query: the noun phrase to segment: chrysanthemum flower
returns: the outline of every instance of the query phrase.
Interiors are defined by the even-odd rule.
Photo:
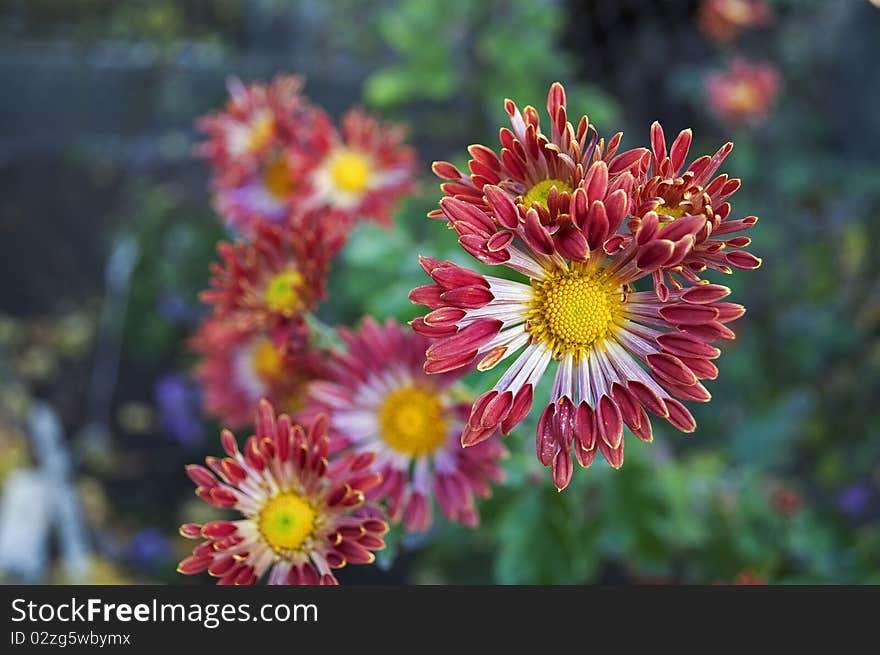
[[[660,416],[685,433],[695,430],[695,420],[679,399],[706,402],[711,397],[700,381],[718,376],[713,361],[721,352],[710,343],[735,337],[726,324],[742,315],[744,307],[720,301],[730,293],[728,288],[710,283],[670,292],[665,303],[652,291],[634,291],[633,282],[684,259],[705,227],[706,217],[695,216],[639,229],[635,235],[617,234],[631,208],[633,176],[627,170],[613,175],[604,157],[591,156],[592,163],[562,208],[546,217],[535,206],[512,199],[510,191],[488,182],[479,189],[480,203],[455,196],[441,199],[440,208],[463,248],[484,263],[504,266],[527,277],[524,282],[483,275],[451,263],[422,257],[421,264],[434,283],[414,289],[410,299],[433,310],[412,324],[416,332],[438,340],[427,349],[425,371],[430,374],[450,372],[476,363],[479,370],[489,370],[508,357],[522,351],[495,386],[474,403],[461,442],[469,447],[490,437],[499,427],[506,434],[531,411],[534,388],[552,361],[558,362],[552,394],[539,419],[536,442],[538,459],[552,468],[555,486],[565,488],[572,474],[572,453],[582,466],[590,466],[598,449],[614,468],[623,462],[623,425],[644,441],[653,439],[648,413]],[[547,103],[552,115],[564,115],[564,91],[554,84]],[[637,156],[637,171],[642,170],[643,155]],[[459,192],[468,186],[462,178]]]
[[[576,127],[567,119],[565,91],[560,83],[551,86],[547,101],[551,127],[549,135],[541,131],[539,115],[534,107],[528,106],[521,112],[511,100],[505,100],[505,108],[510,118],[512,129],[502,128],[500,134],[502,148],[499,155],[484,145],[470,145],[469,175],[465,175],[449,162],[434,162],[433,171],[439,177],[447,181],[440,186],[445,195],[474,206],[489,215],[492,210],[483,190],[486,185],[497,187],[522,211],[533,210],[541,224],[550,227],[550,238],[563,253],[580,256],[583,247],[570,220],[575,201],[582,204],[586,197],[574,192],[584,186],[598,169],[590,167],[595,163],[602,160],[602,174],[597,182],[613,178],[608,192],[614,209],[629,196],[636,175],[650,153],[644,147],[617,153],[623,133],[616,133],[607,144],[600,138],[586,116],[582,116]],[[482,245],[479,236],[463,235],[459,242],[465,250],[482,261]],[[429,213],[431,218],[446,218],[442,209]],[[587,212],[591,207],[578,206],[576,211]],[[620,225],[611,225],[612,234]]]
[[[253,169],[281,144],[289,142],[291,133],[298,128],[297,121],[310,111],[301,93],[303,82],[299,76],[279,75],[268,86],[257,83],[246,85],[236,78],[231,78],[227,84],[230,97],[224,111],[204,117],[199,122],[200,129],[208,135],[208,140],[199,146],[198,153],[209,159],[217,172],[223,174],[231,168],[244,169]]]
[[[252,168],[235,168],[214,179],[216,210],[235,231],[251,238],[259,226],[266,224],[284,226],[291,215],[308,195],[307,182],[312,161],[301,151],[286,145],[284,150],[279,148],[269,153]]]
[[[668,284],[679,291],[684,284],[696,284],[700,282],[699,274],[708,269],[731,273],[731,267],[749,270],[760,267],[761,260],[743,249],[752,243],[748,237],[734,234],[750,228],[757,223],[757,217],[750,216],[730,221],[731,205],[728,200],[741,185],[741,180],[715,174],[734,146],[728,142],[713,155],[700,157],[684,168],[692,138],[691,129],[681,131],[667,151],[665,135],[659,123],[655,122],[651,128],[651,155],[648,159],[648,168],[639,175],[633,191],[629,228],[636,239],[644,239],[645,233],[653,234],[678,222],[696,222],[700,227],[694,233],[694,246],[676,259],[671,259],[653,274],[654,288],[660,300],[667,300],[669,293]]]
[[[341,447],[350,447],[351,452],[376,452],[375,468],[382,473],[383,481],[370,495],[377,499],[386,499],[391,520],[403,522],[408,531],[428,530],[432,522],[432,496],[449,520],[475,527],[479,518],[473,497],[490,495],[490,483],[503,480],[503,471],[498,462],[508,454],[498,440],[485,440],[474,448],[462,449],[459,442],[471,404],[460,401],[451,388],[459,375],[428,376],[423,370],[428,340],[389,320],[383,327],[368,317],[357,332],[339,330],[348,350],[334,354],[329,364],[328,380],[311,385],[311,411],[329,414],[331,431],[342,436]]]
[[[742,58],[735,58],[726,71],[712,73],[706,77],[705,86],[706,101],[710,109],[725,123],[733,125],[744,123],[755,125],[764,121],[775,103],[780,84],[780,77],[775,67],[768,63],[751,63]]]
[[[710,38],[720,44],[726,44],[733,40],[740,32],[748,28],[762,26],[770,22],[773,16],[770,6],[763,0],[704,0],[700,7],[698,18],[698,24],[701,30]]]
[[[303,324],[289,335],[285,346],[277,345],[269,333],[252,330],[242,330],[231,321],[220,318],[206,319],[191,340],[191,348],[201,355],[201,360],[194,370],[203,390],[202,399],[204,412],[234,428],[248,424],[254,404],[264,396],[284,411],[293,412],[301,409],[307,396],[307,386],[312,380],[323,378],[322,352],[308,348],[308,334]]]
[[[373,455],[365,453],[328,460],[329,439],[326,434],[326,417],[318,418],[307,431],[291,422],[287,414],[276,418],[271,404],[261,400],[256,415],[256,434],[248,438],[242,453],[230,431],[224,430],[220,439],[227,458],[206,457],[207,467],[192,464],[186,468],[200,498],[217,507],[241,512],[243,519],[211,521],[203,525],[188,522],[179,529],[184,537],[203,540],[179,566],[178,571],[189,576],[206,570],[222,584],[252,585],[268,573],[268,584],[338,584],[332,570],[351,564],[369,564],[375,560],[374,551],[382,549],[387,526],[376,509],[366,505],[366,493],[380,483],[381,476],[371,468]]]
[[[367,218],[386,225],[390,222],[392,211],[401,198],[413,190],[414,151],[403,144],[406,132],[403,127],[382,124],[358,109],[352,109],[343,117],[340,133],[332,132],[318,144],[318,161],[310,179],[311,197],[305,202],[308,208],[326,207],[348,213],[352,219]]]
[[[325,283],[331,258],[342,245],[342,232],[331,222],[324,221],[324,216],[306,215],[297,217],[294,233],[272,226],[260,226],[252,242],[219,243],[218,253],[222,261],[213,263],[211,287],[200,295],[203,301],[213,306],[215,317],[224,319],[244,332],[260,332],[271,335],[273,341],[280,349],[286,345],[292,333],[305,330],[304,315],[315,310],[325,293]]]

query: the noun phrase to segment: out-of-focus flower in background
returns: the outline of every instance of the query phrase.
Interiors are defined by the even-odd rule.
[[[698,24],[701,30],[710,38],[716,42],[723,45],[733,41],[739,33],[748,28],[767,25],[773,19],[773,13],[771,8],[765,0],[703,0],[698,12]]]
[[[193,445],[201,441],[202,434],[202,427],[199,413],[200,403],[200,394],[196,385],[187,378],[185,374],[173,372],[163,375],[156,383],[154,393],[156,405],[164,434],[173,440],[184,445]]]
[[[285,226],[292,213],[321,211],[326,213],[323,220],[351,224],[362,217],[389,225],[392,211],[402,197],[413,190],[414,151],[403,143],[407,131],[400,125],[384,125],[360,109],[352,109],[341,119],[341,127],[337,128],[324,110],[311,104],[301,93],[302,79],[295,76],[278,76],[268,85],[254,83],[246,86],[236,79],[229,82],[230,99],[224,111],[203,118],[199,125],[209,138],[197,151],[210,160],[214,172],[215,204],[219,213],[232,228],[250,238],[261,223]]]
[[[293,412],[301,409],[306,398],[308,382],[324,377],[321,351],[308,350],[303,344],[280,347],[266,334],[255,331],[243,331],[233,323],[217,318],[205,321],[191,340],[192,348],[202,356],[194,371],[202,388],[203,411],[234,428],[245,426],[252,415],[254,405],[261,397],[266,397],[282,411]]]
[[[766,120],[776,101],[780,86],[780,76],[774,64],[763,62],[751,62],[741,57],[737,57],[730,64],[726,70],[713,72],[706,76],[704,87],[707,108],[723,122],[733,126],[741,124],[757,125]]]
[[[376,453],[375,469],[382,473],[382,484],[370,493],[371,497],[386,501],[391,521],[402,521],[408,531],[424,531],[431,527],[434,498],[447,519],[473,527],[480,521],[474,498],[490,496],[490,484],[500,482],[504,474],[499,462],[508,454],[497,438],[463,450],[460,441],[471,404],[456,396],[452,387],[460,378],[455,372],[431,377],[423,371],[425,351],[431,342],[391,321],[380,326],[374,319],[365,319],[358,331],[340,330],[346,351],[336,353],[328,365],[329,380],[312,383],[309,415],[327,413],[340,448]]]
[[[866,483],[854,483],[844,488],[837,496],[837,505],[840,510],[851,517],[858,517],[864,514],[870,505],[871,493],[870,486]]]

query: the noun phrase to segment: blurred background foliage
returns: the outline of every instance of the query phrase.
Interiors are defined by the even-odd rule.
[[[0,280],[0,483],[24,471],[46,469],[29,431],[29,410],[42,400],[59,416],[70,467],[64,479],[79,494],[88,572],[65,564],[64,532],[48,531],[46,551],[30,570],[0,558],[7,580],[78,580],[186,582],[173,569],[188,548],[175,529],[212,511],[195,501],[182,465],[217,451],[217,425],[202,424],[185,341],[203,309],[196,300],[222,229],[209,204],[206,166],[191,157],[196,117],[224,103],[226,75],[265,80],[278,71],[304,72],[309,96],[335,114],[355,102],[408,125],[421,162],[421,190],[403,204],[391,231],[361,225],[336,264],[321,319],[352,325],[364,314],[408,320],[418,313],[405,296],[422,279],[417,252],[468,263],[443,225],[424,218],[439,196],[428,165],[436,158],[463,164],[469,143],[495,144],[505,97],[542,107],[550,81],[566,83],[571,114],[585,112],[606,136],[622,128],[629,147],[647,142],[649,122],[659,118],[669,132],[695,127],[695,151],[710,153],[729,138],[737,144],[724,169],[743,180],[733,211],[762,217],[751,235],[765,266],[753,273],[733,275],[734,298],[749,308],[721,362],[711,404],[693,408],[700,429],[688,437],[659,425],[652,446],[630,439],[625,466],[617,472],[598,462],[559,494],[533,457],[532,422],[511,436],[507,480],[481,508],[484,522],[477,532],[440,523],[427,536],[394,538],[378,569],[343,572],[343,582],[476,583],[551,583],[880,582],[880,423],[874,413],[880,393],[880,222],[880,124],[878,120],[880,11],[867,1],[774,0],[775,22],[720,48],[696,29],[697,1],[657,2],[646,0],[337,1],[227,0],[116,2],[109,0],[1,0],[0,80],[7,98],[0,106]],[[701,94],[704,74],[723,67],[736,53],[771,62],[783,78],[779,101],[763,125],[736,129],[716,123]],[[3,503],[0,518],[20,517]]]

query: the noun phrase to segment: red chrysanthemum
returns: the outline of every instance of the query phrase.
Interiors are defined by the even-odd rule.
[[[202,388],[203,412],[234,428],[247,425],[255,402],[264,396],[283,411],[293,412],[302,409],[307,396],[307,384],[316,379],[322,379],[324,374],[323,353],[308,347],[308,334],[304,326],[289,335],[286,345],[279,347],[267,332],[243,330],[230,321],[219,318],[210,318],[204,321],[190,342],[191,348],[201,355],[201,360],[194,370]]]
[[[615,134],[607,144],[598,135],[586,116],[582,116],[576,127],[568,121],[565,91],[560,83],[551,86],[547,101],[551,127],[549,135],[542,132],[538,112],[530,105],[521,112],[511,100],[504,101],[513,129],[502,128],[500,132],[501,148],[500,155],[483,145],[470,145],[469,175],[464,175],[450,162],[435,162],[432,169],[438,177],[447,181],[440,186],[445,195],[480,209],[491,218],[493,207],[483,191],[487,185],[507,196],[522,214],[532,210],[540,224],[547,227],[555,246],[565,253],[580,256],[583,250],[578,227],[573,224],[576,217],[599,209],[584,204],[588,196],[576,191],[613,178],[607,194],[614,195],[613,208],[630,194],[635,176],[649,153],[644,147],[617,154],[623,133]],[[478,259],[484,260],[481,235],[461,234],[460,245]],[[620,225],[614,223],[618,214],[606,218],[608,225],[602,229],[613,234]],[[446,218],[442,208],[428,214],[433,218]],[[597,170],[603,171],[599,177],[594,177]],[[600,235],[589,235],[598,240]]]
[[[628,227],[638,241],[646,241],[662,230],[673,230],[684,223],[695,238],[693,246],[667,262],[653,274],[654,287],[659,299],[667,300],[670,286],[679,291],[685,284],[700,284],[700,273],[708,269],[731,273],[731,267],[749,270],[760,267],[761,260],[743,249],[752,243],[748,237],[734,234],[750,228],[758,222],[754,215],[730,221],[731,205],[728,200],[741,185],[741,181],[724,174],[714,175],[733,148],[733,143],[724,144],[713,156],[703,155],[684,168],[692,138],[691,129],[683,130],[672,143],[668,151],[663,129],[656,121],[651,128],[651,154],[647,169],[641,172],[634,187]]]
[[[238,449],[234,435],[225,430],[220,438],[227,458],[206,457],[207,468],[196,464],[186,467],[199,497],[218,508],[237,510],[244,518],[232,521],[218,520],[203,524],[187,523],[179,529],[184,537],[203,540],[179,566],[177,571],[189,575],[207,571],[218,579],[218,584],[254,584],[268,572],[268,584],[338,584],[332,570],[351,564],[368,564],[374,561],[373,551],[383,549],[387,526],[378,510],[366,504],[366,494],[381,482],[381,476],[371,468],[373,456],[367,452],[328,460],[329,439],[326,434],[326,417],[318,418],[307,431],[292,422],[286,414],[276,418],[272,406],[264,399],[257,410],[255,435],[249,437],[242,452]]]
[[[216,208],[228,225],[251,238],[258,226],[265,224],[285,225],[292,212],[299,211],[311,194],[310,177],[318,159],[316,154],[326,148],[334,128],[330,119],[324,112],[312,106],[301,93],[302,79],[298,76],[279,75],[268,86],[256,83],[246,86],[234,78],[229,84],[230,100],[224,111],[202,119],[198,125],[210,138],[198,149],[212,164]]]
[[[755,125],[764,121],[775,103],[780,84],[780,77],[776,68],[770,63],[752,63],[739,57],[732,61],[727,70],[710,74],[706,77],[705,86],[706,101],[710,110],[724,123],[734,125],[745,123]]]
[[[539,419],[536,441],[538,459],[552,469],[555,486],[565,488],[572,474],[572,454],[583,467],[591,464],[598,449],[615,468],[623,463],[623,425],[644,441],[653,438],[648,412],[660,416],[685,433],[695,430],[695,421],[679,399],[706,402],[711,397],[700,381],[717,377],[718,370],[712,362],[721,352],[710,343],[735,337],[726,324],[743,315],[744,307],[721,301],[731,290],[707,283],[668,292],[665,303],[652,291],[634,291],[633,283],[686,259],[706,227],[705,215],[682,217],[661,227],[652,211],[633,234],[618,232],[634,206],[633,183],[647,168],[648,150],[635,150],[630,163],[620,171],[596,154],[581,157],[593,162],[557,212],[559,194],[546,200],[547,216],[536,206],[511,197],[511,192],[495,184],[461,180],[456,189],[440,202],[442,212],[463,248],[481,262],[504,266],[527,277],[525,282],[484,275],[450,263],[422,257],[421,264],[434,283],[414,289],[410,299],[433,310],[412,324],[416,332],[437,340],[427,349],[426,373],[443,373],[476,364],[481,371],[524,349],[495,386],[474,403],[461,443],[467,447],[481,442],[500,428],[506,434],[531,411],[534,388],[551,362],[558,362],[552,394]],[[565,92],[555,83],[547,101],[552,115],[564,116]],[[531,143],[550,142],[536,133],[536,121],[529,119]]]
[[[310,177],[311,196],[304,203],[310,209],[324,207],[348,214],[352,220],[364,218],[386,225],[390,223],[392,211],[402,197],[414,190],[415,151],[404,145],[406,130],[401,126],[383,124],[359,109],[352,109],[342,119],[340,132],[334,132],[320,142],[315,155],[318,161]]]
[[[341,247],[344,236],[336,224],[316,215],[296,216],[295,223],[287,231],[275,226],[259,226],[252,242],[219,243],[218,253],[222,261],[213,263],[211,287],[200,295],[202,300],[213,307],[215,317],[223,319],[243,332],[260,332],[268,334],[279,348],[283,348],[294,334],[305,332],[304,315],[315,310],[325,293],[325,283],[331,260]]]
[[[733,40],[740,32],[748,28],[762,26],[768,24],[773,17],[773,13],[769,5],[763,0],[703,0],[697,18],[700,29],[710,38],[720,44],[726,44]]]
[[[371,492],[371,497],[387,500],[390,520],[403,522],[408,531],[428,530],[432,522],[432,496],[449,520],[475,527],[479,519],[474,498],[490,496],[490,483],[503,480],[503,471],[498,462],[508,454],[498,439],[486,440],[474,448],[462,449],[459,443],[471,405],[459,399],[451,390],[459,375],[428,376],[424,371],[425,351],[431,342],[389,320],[383,327],[368,317],[356,333],[342,328],[340,334],[347,347],[345,352],[335,352],[328,365],[328,380],[312,384],[310,412],[328,413],[332,432],[340,437],[341,446],[356,452],[375,452],[375,467],[383,474],[383,483]]]

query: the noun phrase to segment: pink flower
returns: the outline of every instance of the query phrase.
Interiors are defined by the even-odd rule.
[[[186,471],[197,487],[196,495],[217,508],[237,510],[243,517],[237,520],[215,520],[202,525],[188,522],[179,529],[186,538],[203,540],[179,566],[177,571],[190,576],[207,570],[221,584],[254,584],[266,574],[269,584],[338,584],[332,570],[351,564],[370,564],[376,559],[372,551],[383,549],[387,526],[378,511],[365,503],[366,493],[382,480],[371,467],[373,457],[368,453],[328,460],[329,443],[325,418],[316,420],[307,431],[291,422],[286,414],[276,418],[272,407],[265,399],[259,403],[256,419],[256,434],[247,439],[243,452],[238,449],[234,435],[225,430],[220,438],[227,458],[206,457],[207,466],[189,465]]]
[[[329,363],[329,379],[312,384],[310,414],[325,413],[330,416],[330,430],[340,438],[340,446],[355,452],[371,452],[376,454],[375,468],[382,473],[383,483],[370,493],[373,498],[386,500],[391,520],[403,522],[408,531],[428,530],[432,522],[432,499],[436,499],[444,515],[450,520],[474,527],[479,522],[474,496],[490,496],[490,483],[502,481],[504,475],[499,463],[508,453],[498,440],[485,440],[479,446],[463,450],[460,441],[470,405],[453,389],[459,375],[428,376],[423,370],[428,340],[390,321],[383,326],[367,317],[358,331],[339,330],[347,350],[335,353]]]

